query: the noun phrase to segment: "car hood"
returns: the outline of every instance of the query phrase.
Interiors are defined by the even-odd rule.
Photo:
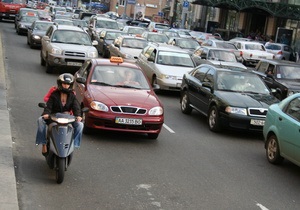
[[[95,47],[91,45],[91,46],[78,45],[72,44],[55,43],[52,43],[53,48],[54,47],[57,47],[63,49],[65,51],[76,51],[85,52],[95,50],[96,52],[96,48]]]
[[[225,67],[229,66],[227,67],[238,67],[246,70],[248,68],[246,67],[241,63],[237,62],[228,62],[213,60],[209,60],[212,64],[216,65],[220,65]]]
[[[170,75],[179,77],[183,77],[184,74],[192,70],[195,67],[190,67],[176,66],[172,66],[166,65],[156,64],[156,68],[158,69],[160,73],[166,75]]]
[[[281,84],[289,88],[290,89],[300,89],[300,79],[277,79]]]
[[[35,30],[31,33],[34,35],[44,36],[46,33],[46,31],[40,30]]]
[[[160,103],[155,94],[152,90],[140,90],[128,88],[112,87],[107,86],[89,85],[88,89],[93,99],[97,101],[101,102],[109,106],[116,105],[135,106],[145,108],[151,108],[156,106],[160,106]]]
[[[122,51],[123,54],[129,54],[133,56],[134,57],[138,57],[143,49],[132,48],[122,47],[121,51]]]
[[[226,102],[228,105],[236,107],[244,107],[249,108],[247,107],[256,108],[267,108],[272,104],[277,103],[280,101],[278,99],[271,95],[263,94],[240,93],[236,92],[216,91],[215,93],[221,100]]]

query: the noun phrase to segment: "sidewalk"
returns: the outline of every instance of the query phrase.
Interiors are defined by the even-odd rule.
[[[14,167],[13,159],[12,142],[11,130],[9,118],[9,112],[7,106],[6,96],[7,92],[6,87],[6,83],[5,79],[6,75],[4,67],[3,53],[2,48],[2,38],[0,33],[0,190],[0,209],[11,210],[19,210],[18,202],[16,186],[16,181]]]

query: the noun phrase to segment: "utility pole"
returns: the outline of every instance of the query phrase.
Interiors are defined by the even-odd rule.
[[[125,0],[124,3],[124,10],[122,16],[122,18],[126,19],[124,18],[128,15],[126,15],[127,5],[127,0]]]
[[[174,1],[172,6],[170,7],[173,7],[173,15],[171,21],[171,25],[169,26],[173,27],[173,23],[176,22],[177,16],[177,0],[172,0]]]

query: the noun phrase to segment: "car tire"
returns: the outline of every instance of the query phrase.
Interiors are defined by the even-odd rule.
[[[51,74],[53,71],[53,67],[51,65],[50,66],[48,62],[46,62],[46,73],[47,73]]]
[[[40,58],[40,62],[41,66],[46,66],[46,63],[41,54]]]
[[[209,111],[208,117],[207,119],[209,127],[210,130],[214,132],[219,132],[220,130],[219,119],[219,115],[218,110],[216,106],[212,106]]]
[[[191,108],[190,103],[188,95],[186,90],[185,90],[182,95],[182,97],[180,101],[181,101],[181,109],[182,113],[187,114],[191,114],[192,110],[192,106]]]
[[[149,139],[156,140],[158,138],[159,134],[157,133],[149,133],[147,134]]]
[[[267,137],[266,146],[266,153],[267,159],[270,163],[275,164],[280,164],[284,159],[280,154],[280,150],[278,142],[276,135],[271,135]]]

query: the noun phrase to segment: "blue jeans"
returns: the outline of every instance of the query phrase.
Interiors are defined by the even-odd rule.
[[[42,144],[46,144],[47,142],[46,135],[47,129],[47,125],[45,121],[42,117],[39,117],[37,123],[38,123],[38,127],[36,137],[36,145]],[[75,148],[79,148],[81,143],[83,127],[83,124],[84,123],[75,121],[75,122],[72,123],[72,125],[74,129],[74,144]]]

